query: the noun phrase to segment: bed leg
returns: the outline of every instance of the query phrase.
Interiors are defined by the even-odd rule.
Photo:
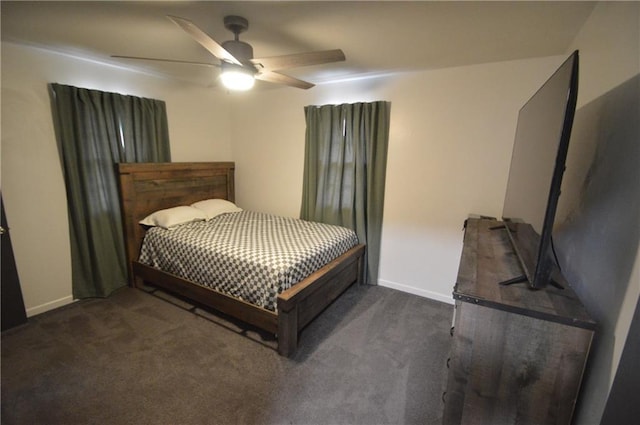
[[[144,285],[144,279],[140,277],[136,276],[133,277],[132,286],[135,288],[142,288]]]
[[[297,306],[288,311],[278,310],[278,353],[283,356],[288,357],[294,354],[297,348],[298,332],[298,315]]]
[[[366,283],[365,278],[365,267],[364,269],[365,258],[364,251],[363,254],[358,258],[357,271],[357,282],[356,280],[357,285],[361,285]]]

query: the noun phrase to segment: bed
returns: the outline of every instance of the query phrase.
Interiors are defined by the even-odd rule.
[[[362,280],[364,245],[357,244],[289,288],[279,293],[272,309],[259,306],[196,282],[162,270],[139,261],[140,251],[147,227],[138,223],[152,212],[181,205],[188,205],[206,199],[222,199],[234,202],[234,176],[235,166],[233,162],[186,162],[182,163],[135,163],[117,164],[129,280],[131,286],[139,288],[146,284],[158,287],[204,305],[259,328],[276,336],[279,354],[289,357],[296,352],[300,331],[351,285]]]

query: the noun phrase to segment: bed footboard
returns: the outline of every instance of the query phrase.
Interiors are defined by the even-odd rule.
[[[298,334],[303,328],[346,290],[351,285],[356,282],[361,282],[363,274],[364,245],[358,245],[312,274],[304,280],[278,296],[278,353],[289,358],[296,350],[298,342]]]

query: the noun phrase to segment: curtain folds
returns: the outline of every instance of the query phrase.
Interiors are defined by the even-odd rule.
[[[70,233],[72,264],[72,285],[74,298],[104,297],[127,283],[127,273],[119,197],[114,164],[121,162],[151,162],[170,161],[169,139],[165,103],[161,101],[98,91],[57,84],[50,84],[53,117],[66,186]]]
[[[390,114],[390,102],[379,102],[305,107],[306,128],[305,145],[305,156],[302,203],[300,217],[304,219],[345,226],[355,230],[361,243],[367,244],[365,281],[377,285],[383,211]]]

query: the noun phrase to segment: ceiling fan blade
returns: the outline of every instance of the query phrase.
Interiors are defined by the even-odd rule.
[[[255,76],[256,79],[273,83],[288,85],[289,86],[304,89],[308,89],[314,87],[314,84],[297,79],[277,72],[265,71],[267,72],[261,72]]]
[[[190,21],[182,18],[168,15],[167,17],[179,26],[194,39],[204,47],[218,59],[230,62],[242,66],[242,63],[239,61],[225,49],[208,35]]]
[[[284,69],[308,66],[341,61],[345,61],[345,56],[342,50],[338,49],[333,50],[319,51],[262,58],[251,59],[252,63],[257,66],[270,71],[282,70]]]
[[[159,58],[141,57],[135,56],[115,55],[111,55],[112,58],[127,59],[135,60],[154,61],[162,62],[175,63],[195,65],[213,67],[219,67],[219,64],[213,64],[209,63],[181,60]]]

